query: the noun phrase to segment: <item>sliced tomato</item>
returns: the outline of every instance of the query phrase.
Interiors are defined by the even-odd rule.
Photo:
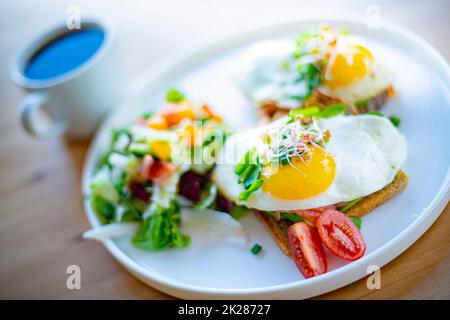
[[[362,236],[356,225],[354,223],[346,214],[334,209],[328,209],[323,212],[318,219],[316,225],[320,238],[325,246],[333,253],[337,256],[345,260],[352,261],[356,260],[362,257],[366,249],[366,245]]]
[[[173,164],[168,162],[157,160],[155,160],[150,168],[149,172],[148,173],[148,178],[156,183],[161,183],[165,182],[176,169],[176,165]]]
[[[298,215],[312,223],[314,225],[315,225],[317,220],[322,213],[332,207],[330,206],[326,207],[323,207],[311,209],[301,210],[291,210],[287,212],[292,213],[293,213]],[[331,208],[336,208],[334,207],[333,207]]]
[[[299,222],[290,226],[287,232],[289,248],[296,264],[298,268],[305,278],[310,278],[325,273],[327,270],[327,262],[325,252],[318,235],[314,228],[304,222]]]
[[[150,155],[145,155],[143,158],[141,163],[139,167],[139,172],[141,176],[147,179],[149,179],[148,176],[150,169],[154,162],[154,158]]]
[[[176,165],[168,162],[155,159],[149,155],[146,155],[143,160],[140,167],[140,172],[143,177],[149,180],[153,181],[157,183],[163,183],[176,169]]]
[[[162,117],[164,117],[166,121],[169,126],[173,126],[178,124],[185,119],[194,120],[195,120],[196,117],[193,109],[187,106],[174,104],[167,104],[160,113]]]

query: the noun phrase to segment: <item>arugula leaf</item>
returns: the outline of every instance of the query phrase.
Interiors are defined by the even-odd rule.
[[[303,98],[303,100],[305,100],[311,96],[313,91],[316,87],[320,85],[321,81],[321,73],[319,68],[313,63],[308,63],[306,64],[302,64],[298,66],[299,76],[297,80],[298,82],[303,81],[307,82],[306,83],[307,89],[305,94]]]
[[[170,103],[177,103],[181,102],[185,100],[185,97],[183,93],[174,88],[170,88],[166,93],[166,101]]]
[[[288,220],[294,223],[300,222],[304,222],[311,226],[315,228],[315,225],[310,221],[309,220],[302,217],[301,216],[294,213],[284,212],[285,213],[280,213],[280,219],[283,220]],[[264,212],[267,214],[274,218],[275,218],[275,213],[274,213],[270,211],[266,211],[268,212]]]
[[[128,222],[139,221],[141,218],[140,214],[137,213],[137,211],[129,209],[123,213],[123,214],[120,222],[124,223]]]
[[[245,206],[235,205],[234,205],[232,210],[228,213],[235,219],[238,220],[245,216],[249,211],[248,210]]]
[[[141,117],[142,119],[147,120],[151,118],[152,116],[153,118],[154,113],[152,112],[146,112],[142,114]]]
[[[339,103],[329,104],[324,110],[322,110],[318,116],[320,118],[328,118],[343,114],[346,112],[347,108],[347,106],[343,104]]]
[[[291,221],[295,223],[297,222],[301,222],[306,220],[299,215],[294,213],[281,213],[280,216],[281,219],[286,219]]]
[[[366,113],[368,114],[377,116],[384,117],[384,114],[380,113],[382,112],[374,111],[370,111]]]
[[[370,99],[363,99],[365,100],[360,100],[355,102],[355,107],[358,109],[364,109],[367,105]]]
[[[395,127],[397,127],[399,126],[401,121],[399,117],[395,116],[391,116],[388,118]],[[370,111],[366,113],[369,114],[377,116],[384,117],[386,116],[382,113],[377,111]]]
[[[355,224],[360,231],[361,228],[361,223],[362,221],[360,217],[354,216],[349,217],[351,218],[351,219]]]
[[[289,117],[294,117],[300,115],[306,117],[311,117],[316,116],[320,114],[320,109],[318,106],[313,106],[313,107],[294,109],[290,110],[289,115]]]
[[[179,229],[181,218],[180,207],[176,202],[172,200],[169,208],[165,208],[159,205],[154,205],[152,212],[146,219],[142,221],[136,234],[132,239],[132,243],[137,247],[146,250],[155,251],[170,248],[179,248],[188,246],[190,242],[189,236],[180,233]]]
[[[96,194],[92,196],[91,201],[91,205],[93,210],[97,215],[99,219],[102,224],[106,224],[111,222],[115,220],[116,210],[116,208],[113,202],[101,196],[101,195]]]
[[[399,117],[394,116],[390,116],[389,119],[394,126],[397,127],[399,126],[401,121]]]
[[[357,198],[349,202],[345,205],[344,206],[339,208],[339,211],[344,212],[345,212],[352,208],[359,202],[364,198],[362,197],[358,198]]]

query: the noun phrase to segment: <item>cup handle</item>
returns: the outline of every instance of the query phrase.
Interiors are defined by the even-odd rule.
[[[27,132],[32,135],[39,138],[47,138],[62,134],[67,128],[67,124],[64,122],[51,120],[50,123],[43,123],[35,116],[41,109],[44,110],[45,106],[48,101],[48,94],[41,92],[34,92],[29,94],[21,101],[21,114],[20,114],[22,125]]]

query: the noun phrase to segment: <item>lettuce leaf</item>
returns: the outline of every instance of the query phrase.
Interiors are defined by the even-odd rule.
[[[149,216],[142,221],[136,234],[132,240],[132,243],[138,248],[151,251],[155,251],[164,249],[185,247],[189,245],[190,241],[189,236],[180,233],[179,229],[181,218],[181,214],[179,205],[175,201],[171,201],[169,208],[165,208],[160,205],[156,204],[153,206],[152,211]]]
[[[91,206],[94,212],[95,212],[99,219],[102,224],[106,224],[111,222],[115,220],[116,212],[116,208],[115,204],[111,201],[98,194],[96,194],[91,197]]]

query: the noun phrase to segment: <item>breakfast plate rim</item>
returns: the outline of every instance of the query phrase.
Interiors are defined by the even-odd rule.
[[[445,177],[436,194],[429,204],[409,226],[388,242],[359,260],[314,278],[300,280],[283,284],[251,288],[217,288],[205,287],[186,283],[172,279],[135,261],[121,250],[114,241],[109,239],[102,242],[114,258],[139,279],[157,289],[177,297],[184,298],[230,299],[235,298],[258,299],[306,298],[332,291],[355,281],[367,275],[367,267],[373,265],[381,267],[394,259],[414,243],[434,222],[439,216],[450,198],[450,165]],[[225,48],[239,40],[256,36],[274,28],[287,28],[291,25],[317,21],[365,23],[365,17],[354,13],[340,13],[338,14],[305,14],[301,17],[278,23],[271,23],[212,42],[190,47],[163,60],[146,72],[144,77],[130,90],[129,96],[137,95],[148,85],[175,66],[191,59],[195,56],[205,56],[217,46]],[[383,29],[392,32],[421,47],[440,68],[445,78],[446,89],[450,91],[450,69],[446,61],[437,50],[419,36],[399,25],[383,20],[382,25]],[[82,188],[83,194],[87,194],[89,189],[89,183],[96,159],[96,152],[99,148],[101,133],[114,116],[114,111],[103,123],[90,146],[83,170]],[[100,225],[90,206],[89,200],[85,198],[83,204],[90,224],[94,227]]]

